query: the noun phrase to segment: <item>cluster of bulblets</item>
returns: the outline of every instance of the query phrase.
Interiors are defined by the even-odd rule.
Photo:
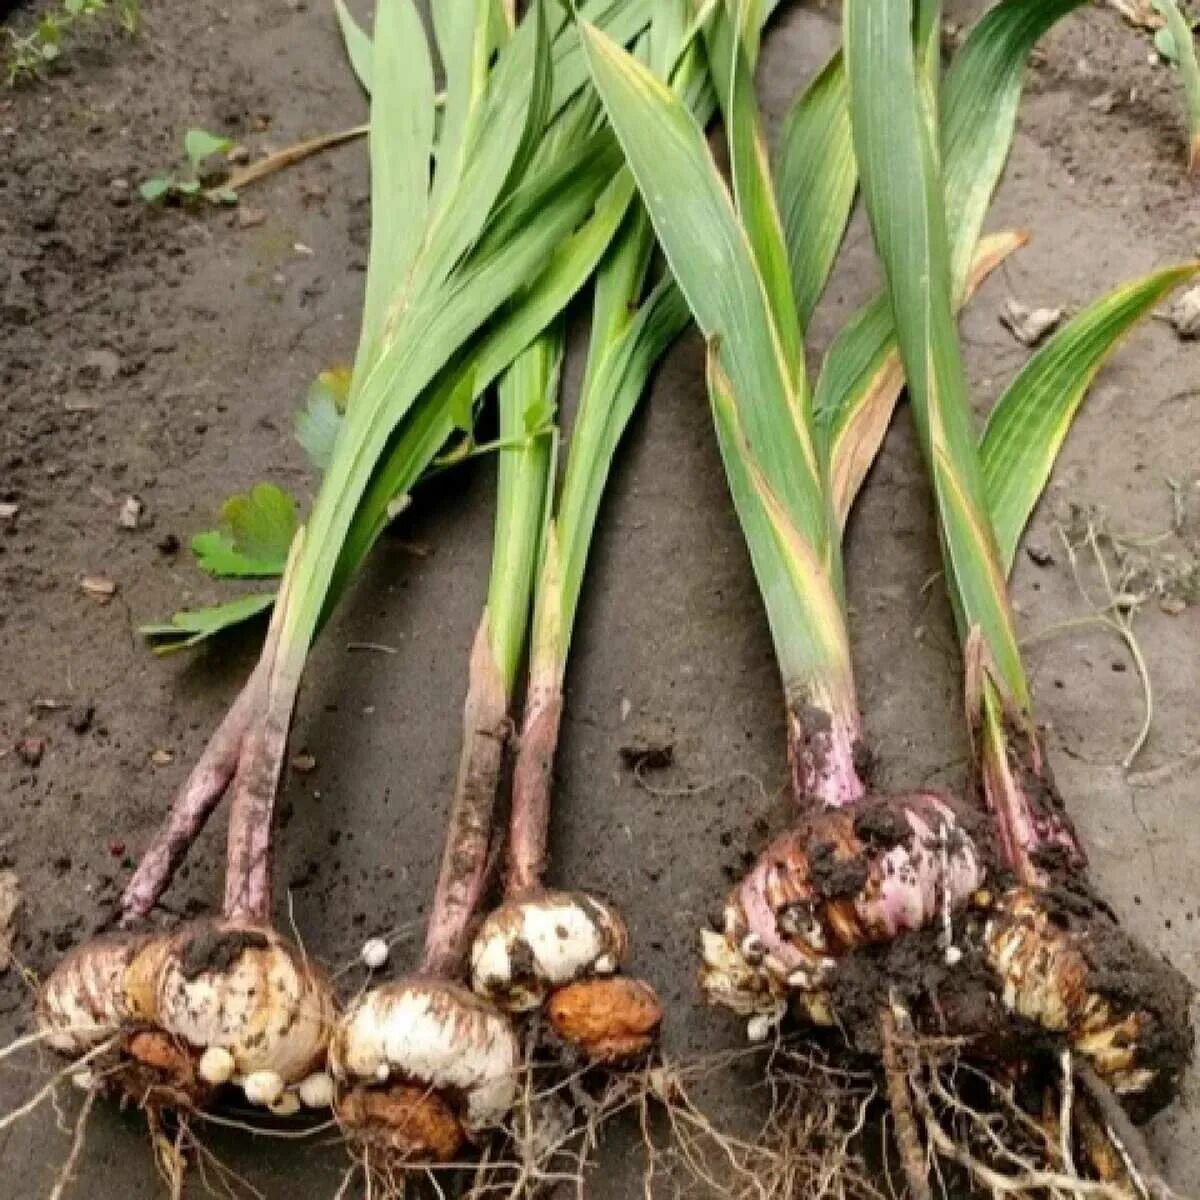
[[[171,934],[109,934],[73,950],[47,979],[38,994],[38,1022],[50,1046],[81,1063],[76,1079],[83,1087],[99,1086],[135,1103],[183,1111],[212,1104],[225,1087],[238,1087],[248,1103],[279,1116],[332,1105],[349,1136],[381,1144],[409,1159],[450,1160],[467,1137],[502,1124],[517,1097],[522,1050],[513,1017],[544,1008],[554,1033],[588,1062],[612,1065],[640,1056],[653,1044],[662,1016],[656,997],[646,985],[617,974],[629,946],[626,926],[614,908],[583,894],[548,892],[497,908],[482,924],[472,948],[472,989],[442,978],[414,975],[368,989],[340,1013],[330,980],[297,946],[268,926],[226,919],[195,922]],[[386,960],[386,945],[368,944],[363,959],[376,968]]]

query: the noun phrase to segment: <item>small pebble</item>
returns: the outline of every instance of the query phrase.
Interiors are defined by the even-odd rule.
[[[118,587],[114,581],[106,577],[93,575],[84,577],[81,581],[81,588],[87,594],[102,603],[108,603],[116,593]]]
[[[144,510],[144,505],[142,501],[133,495],[127,495],[124,500],[119,513],[118,520],[120,527],[129,530],[135,530],[139,527]]]

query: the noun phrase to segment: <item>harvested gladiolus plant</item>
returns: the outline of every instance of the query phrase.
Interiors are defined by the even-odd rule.
[[[270,863],[258,866],[251,846],[271,841],[261,814],[244,817],[231,828],[226,871],[226,902],[221,917],[193,921],[174,932],[143,934],[123,931],[98,938],[73,950],[40,987],[37,997],[37,1025],[49,1046],[74,1060],[74,1081],[144,1107],[154,1130],[165,1112],[186,1120],[188,1113],[211,1104],[226,1085],[237,1088],[251,1105],[288,1117],[304,1106],[322,1108],[330,1103],[333,1083],[325,1072],[325,1057],[337,1005],[329,980],[295,943],[278,933],[270,924]],[[270,687],[288,667],[277,656],[282,605],[268,635],[265,662]]]
[[[409,0],[383,0],[371,49],[374,70],[370,138],[373,226],[359,351],[317,496],[306,525],[295,528],[277,596],[251,597],[256,611],[275,606],[259,665],[191,772],[122,897],[122,918],[128,927],[148,915],[221,797],[232,791],[224,915],[165,936],[122,933],[81,946],[45,981],[38,998],[41,1036],[74,1060],[67,1071],[143,1103],[153,1112],[207,1104],[223,1083],[236,1082],[250,1101],[284,1113],[301,1100],[328,1105],[332,1092],[322,1071],[334,1005],[327,983],[300,951],[270,928],[274,810],[297,692],[311,642],[342,590],[394,511],[456,431],[469,429],[475,398],[542,332],[591,273],[627,210],[633,185],[613,183],[621,161],[610,131],[593,128],[596,102],[578,100],[587,78],[574,25],[535,6],[515,30],[492,18],[490,5],[446,5],[437,27],[453,78],[440,126],[424,30]],[[164,634],[189,643],[228,624],[226,611],[209,620],[174,621]],[[649,15],[604,8],[618,37],[637,37]],[[235,603],[237,620],[252,606]]]
[[[1111,1185],[1110,1194],[1158,1195],[1165,1189],[1130,1119],[1145,1119],[1173,1100],[1193,1052],[1189,984],[1175,968],[1124,932],[1088,880],[1084,853],[1040,743],[1004,581],[1013,545],[1045,481],[1046,431],[1061,430],[1072,409],[1074,387],[1042,393],[1048,413],[1031,404],[994,413],[982,453],[976,447],[963,365],[951,312],[951,268],[935,143],[913,59],[908,5],[846,0],[846,44],[853,133],[875,244],[883,265],[914,414],[936,505],[947,583],[963,653],[967,715],[973,755],[972,789],[994,826],[997,861],[990,879],[970,897],[967,923],[946,948],[943,992],[959,1001],[956,1008],[938,1005],[946,1026],[996,1073],[1039,1099],[1029,1118],[1044,1123],[1050,1170],[1040,1180],[1022,1139],[968,1106],[944,1073],[920,1060],[921,1035],[945,1033],[904,996],[890,996],[897,1060],[905,1064],[896,1105],[905,1115],[905,1157],[910,1177],[924,1180],[930,1153],[950,1159],[993,1192],[1006,1176],[1014,1190],[1072,1192],[1083,1177]],[[944,826],[926,852],[952,860],[956,850]],[[1061,352],[1063,334],[1024,371],[1023,379],[1058,348],[1057,369],[1071,379]],[[1163,274],[1170,285],[1195,273],[1187,267]]]
[[[555,415],[561,336],[553,330],[536,339],[509,367],[499,384],[500,435],[507,444],[499,453],[498,503],[492,568],[487,602],[470,657],[468,692],[464,709],[463,746],[442,861],[427,927],[423,960],[415,973],[369,989],[355,999],[334,1033],[329,1063],[340,1088],[335,1111],[368,1177],[389,1180],[393,1172],[456,1161],[469,1137],[480,1137],[501,1124],[516,1099],[522,1051],[514,1028],[504,1011],[472,993],[464,981],[468,936],[488,880],[493,815],[510,720],[509,711],[525,641],[535,561],[554,450],[553,433],[526,434],[526,426],[541,428]]]
[[[687,309],[670,276],[652,279],[653,235],[645,212],[632,203],[596,271],[591,340],[560,489],[551,483],[558,447],[554,435],[520,447],[513,443],[553,417],[559,341],[547,334],[516,360],[500,384],[499,514],[488,600],[472,653],[461,761],[421,969],[406,980],[369,990],[350,1007],[335,1036],[330,1062],[342,1088],[338,1114],[375,1152],[376,1172],[448,1162],[471,1136],[497,1124],[531,1088],[532,1050],[514,1057],[516,1017],[543,1009],[556,1044],[574,1048],[576,1063],[613,1068],[640,1062],[654,1045],[663,1013],[652,987],[618,973],[629,944],[625,924],[613,905],[585,893],[549,890],[545,883],[553,761],[562,709],[566,660],[592,535],[615,452],[656,362],[687,322]],[[483,920],[469,948],[473,996],[456,983],[487,881],[492,828],[518,666],[523,659],[534,583],[526,706],[515,760],[503,904]],[[704,87],[704,55],[685,4],[660,5],[636,50],[705,116],[713,104]],[[578,1131],[566,1129],[537,1150],[510,1120],[516,1154],[491,1158],[480,1170],[494,1180],[514,1173],[532,1188],[538,1167],[529,1160],[552,1156]],[[623,196],[633,201],[633,182],[623,176]]]
[[[696,123],[637,62],[598,31],[584,30],[592,73],[675,276],[709,345],[709,390],[723,459],[765,604],[784,682],[791,775],[799,822],[766,849],[727,903],[721,929],[703,933],[703,984],[711,999],[746,1017],[751,1038],[766,1039],[791,1011],[811,1028],[836,1028],[838,1041],[882,1065],[896,1135],[914,1192],[928,1187],[911,1153],[914,1121],[897,1049],[897,1012],[914,1013],[954,1038],[990,1030],[1004,1010],[1003,983],[989,964],[960,945],[965,914],[1003,868],[986,815],[957,798],[931,792],[882,797],[868,788],[869,760],[855,696],[843,597],[840,545],[844,519],[883,436],[904,378],[887,295],[862,311],[833,345],[813,395],[806,382],[801,332],[834,260],[855,191],[845,62],[837,56],[806,91],[785,124],[778,185],[770,175],[736,13],[722,9],[708,44],[726,123],[733,188],[729,195]],[[988,262],[977,236],[1012,136],[1024,64],[1039,34],[1077,4],[1006,0],[975,26],[942,83],[938,51],[940,11],[923,5],[912,25],[904,5],[904,48],[910,73],[920,72],[927,100],[938,94],[948,223],[947,304],[960,304]],[[992,438],[999,444],[1004,426],[1044,417],[1036,405],[1053,395],[1056,418],[1017,465],[1031,480],[1026,517],[1085,389],[1117,337],[1192,270],[1186,268],[1140,281],[1082,314],[1034,361],[1002,401]]]

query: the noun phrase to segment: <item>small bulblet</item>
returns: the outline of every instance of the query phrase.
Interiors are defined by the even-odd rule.
[[[524,1012],[538,1007],[553,989],[593,975],[613,975],[628,952],[628,930],[616,908],[584,893],[548,891],[526,900],[504,904],[487,916],[472,945],[472,983],[475,991],[510,1012]]]
[[[834,1022],[826,990],[840,958],[866,946],[891,941],[899,935],[949,921],[984,883],[986,872],[982,854],[950,801],[937,795],[919,794],[894,797],[870,797],[852,806],[818,812],[774,841],[761,855],[726,905],[723,931],[705,933],[702,983],[711,1000],[746,1016],[777,1013],[785,997],[790,997],[807,1018],[821,1025]]]
[[[69,952],[39,988],[36,1001],[37,1025],[53,1049],[66,1055],[79,1056],[121,1031],[129,1017],[125,997],[124,980],[129,965],[151,939],[134,934],[112,934],[96,938]]]
[[[358,1116],[378,1134],[377,1123],[391,1112],[405,1124],[422,1125],[429,1112],[416,1113],[407,1092],[397,1098],[393,1089],[401,1084],[438,1095],[438,1105],[451,1105],[467,1131],[476,1131],[501,1123],[515,1102],[520,1048],[510,1020],[492,1005],[461,986],[438,979],[415,977],[371,989],[354,1002],[338,1023],[330,1044],[329,1063],[340,1090],[338,1109],[344,1123],[353,1128]],[[392,1101],[356,1102],[351,1093],[365,1088],[392,1094]],[[403,1137],[398,1135],[393,1148],[404,1149]]]
[[[1188,1017],[1191,985],[1169,964],[1140,945],[1087,897],[1016,887],[998,896],[984,919],[982,937],[986,961],[998,977],[1000,993],[1007,1010],[1062,1036],[1077,1053],[1087,1056],[1098,1073],[1141,1117],[1150,1115],[1176,1095],[1181,1072],[1192,1056],[1193,1036]]]
[[[321,1067],[336,1012],[333,992],[325,977],[294,944],[269,927],[225,920],[196,921],[165,939],[150,941],[132,961],[125,975],[126,1006],[131,1020],[162,1030],[200,1052],[219,1047],[232,1056],[232,1074],[237,1078],[272,1072],[284,1083],[295,1083]]]

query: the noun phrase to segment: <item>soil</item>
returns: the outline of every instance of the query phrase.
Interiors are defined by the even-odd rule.
[[[169,795],[248,673],[261,629],[188,656],[154,659],[135,629],[183,605],[232,595],[196,570],[185,547],[227,494],[267,477],[308,496],[313,479],[291,434],[292,414],[316,372],[353,354],[368,220],[365,149],[353,143],[256,187],[238,210],[151,210],[136,195],[140,180],[176,162],[189,125],[227,132],[255,153],[363,120],[364,102],[342,58],[331,10],[322,2],[226,5],[213,0],[145,0],[143,33],[131,41],[98,24],[71,41],[49,79],[0,94],[0,503],[20,506],[0,523],[0,754],[0,866],[17,871],[24,900],[13,948],[19,967],[0,974],[0,1038],[29,1028],[32,981],[107,918]],[[681,1057],[741,1044],[740,1025],[702,1007],[696,985],[696,932],[743,863],[786,819],[785,719],[771,645],[712,439],[699,338],[687,336],[671,354],[627,442],[603,516],[568,676],[551,879],[619,898],[632,924],[635,972],[653,981],[668,1008],[667,1048]],[[1099,509],[1123,536],[1168,534],[1147,553],[1193,565],[1200,527],[1197,349],[1156,320],[1137,332],[1097,381],[1028,535],[1013,583],[1049,756],[1102,892],[1128,929],[1200,984],[1200,825],[1194,818],[1200,611],[1172,599],[1145,604],[1135,623],[1155,689],[1153,733],[1130,770],[1120,764],[1143,719],[1138,673],[1112,630],[1078,622],[1092,610],[1077,588],[1055,524]],[[390,936],[394,970],[414,963],[456,768],[468,656],[487,586],[493,467],[486,459],[423,494],[375,554],[321,638],[301,698],[292,749],[316,761],[285,784],[277,912],[319,962],[345,968],[368,935]],[[961,326],[978,406],[984,412],[1030,353],[997,320],[1005,301],[1074,309],[1118,282],[1200,250],[1200,210],[1184,166],[1178,83],[1112,11],[1088,6],[1045,41],[990,228],[1028,228],[1033,241],[988,282]],[[966,763],[960,679],[922,468],[908,415],[901,412],[849,527],[848,572],[860,689],[881,791],[959,787]],[[205,1144],[268,1197],[333,1195],[345,1161],[324,1138],[286,1143],[210,1127]],[[95,1105],[74,1193],[105,1199],[158,1195],[148,1138],[138,1115]],[[771,122],[835,43],[836,7],[789,5],[766,42],[760,78]],[[46,1196],[68,1150],[70,1113],[47,1108],[0,1134],[0,1198]],[[1168,1179],[1183,1195],[1200,1193],[1200,1071],[1189,1072],[1182,1099],[1149,1127]],[[812,362],[877,282],[866,227],[859,219],[811,330]],[[219,900],[224,818],[216,817],[168,898],[163,920],[212,911]],[[603,1200],[641,1194],[632,1125],[610,1132],[588,1193]],[[765,1099],[750,1068],[698,1089],[719,1121],[751,1121]],[[669,727],[675,762],[644,780],[622,766],[621,747],[652,739]],[[25,1064],[0,1068],[0,1113],[36,1085]],[[145,504],[136,530],[119,522],[127,495]],[[1080,562],[1094,602],[1104,593],[1085,553]],[[23,29],[37,10],[24,7],[5,18]],[[363,981],[352,964],[339,980],[348,992]],[[957,3],[949,11],[964,22],[982,5]]]

